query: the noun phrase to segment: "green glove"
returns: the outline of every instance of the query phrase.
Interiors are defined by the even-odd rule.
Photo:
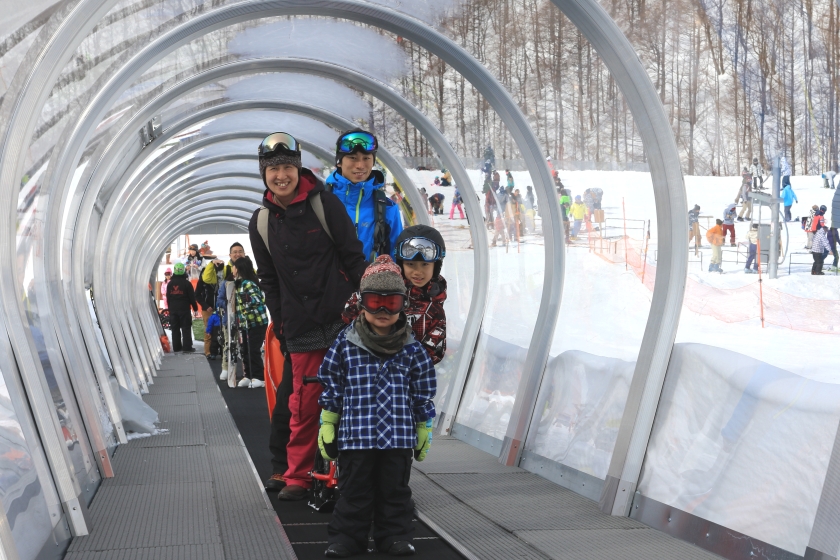
[[[418,461],[422,461],[425,459],[430,447],[432,440],[432,420],[430,419],[424,422],[420,422],[416,423],[417,439],[417,443],[414,449],[414,458]]]
[[[318,444],[322,457],[327,460],[335,460],[338,456],[338,451],[337,432],[340,419],[340,414],[326,410],[322,410],[320,421],[320,427],[318,437]]]

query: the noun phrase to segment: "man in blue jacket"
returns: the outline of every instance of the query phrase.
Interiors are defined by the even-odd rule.
[[[380,254],[394,256],[395,243],[403,228],[398,206],[386,196],[383,190],[385,179],[381,172],[373,169],[378,144],[375,136],[369,132],[359,129],[343,132],[336,142],[336,170],[326,180],[327,190],[331,190],[342,202],[355,226],[358,239],[362,242],[365,257],[370,263]]]

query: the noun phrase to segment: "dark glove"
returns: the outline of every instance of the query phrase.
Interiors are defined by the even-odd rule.
[[[289,359],[290,355],[287,345],[285,337],[281,335],[277,337],[280,347],[282,355],[283,353],[284,358]],[[275,334],[276,337],[276,331]]]
[[[320,421],[320,427],[318,437],[318,444],[322,457],[327,460],[335,460],[338,456],[338,452],[337,431],[340,419],[340,414],[326,410],[322,410]]]

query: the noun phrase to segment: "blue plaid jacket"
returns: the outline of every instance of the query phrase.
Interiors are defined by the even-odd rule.
[[[416,423],[435,417],[433,398],[436,393],[436,380],[434,367],[426,350],[414,339],[395,355],[383,360],[365,348],[352,324],[341,332],[327,353],[317,375],[324,388],[319,400],[320,407],[341,414],[338,438],[339,450],[381,449],[397,449],[414,448],[416,444]]]

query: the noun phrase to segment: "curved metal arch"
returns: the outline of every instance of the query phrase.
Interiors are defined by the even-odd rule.
[[[196,216],[188,225],[173,218],[171,212],[167,219],[159,220],[157,226],[150,224],[147,230],[150,239],[158,239],[154,237],[169,228],[184,230],[204,222],[199,218],[207,212],[220,216],[227,216],[234,215],[241,216],[243,220],[249,219],[251,214],[250,205],[253,204],[253,200],[233,191],[217,191],[216,196],[196,208],[194,203],[188,200],[182,202],[176,212],[189,208]],[[143,308],[136,305],[147,291],[143,282],[138,281],[136,285],[136,300],[121,302],[129,316],[136,315],[138,322],[142,320],[138,314]],[[128,262],[124,260],[121,265],[127,269],[132,278],[139,279],[146,275],[143,271],[137,270],[138,260]],[[213,206],[213,203],[223,201],[227,204],[232,200],[237,201],[236,208]],[[157,247],[157,241],[151,244],[151,247]],[[154,344],[157,340],[149,340],[150,344]],[[160,242],[164,243],[166,239],[162,238]],[[204,192],[201,188],[196,193]]]
[[[188,22],[150,44],[113,77],[97,98],[99,100],[115,97],[125,81],[138,77],[156,59],[199,34],[234,23],[271,15],[322,15],[354,20],[398,33],[433,52],[460,72],[485,96],[509,128],[531,170],[536,188],[544,200],[552,200],[554,196],[548,170],[542,157],[539,144],[521,112],[510,96],[481,64],[450,39],[406,16],[379,7],[347,0],[308,2],[301,0],[261,0],[247,4],[222,7]],[[537,325],[550,325],[550,328],[535,328],[522,377],[535,399],[539,379],[547,359],[557,315],[562,287],[562,240],[556,241],[553,234],[561,223],[559,209],[554,204],[547,204],[549,219],[543,222],[546,244],[546,267],[541,308],[537,317]],[[473,239],[481,254],[487,242],[483,237],[474,235]],[[476,271],[485,273],[479,276],[479,282],[486,282],[486,271]],[[470,184],[469,180],[461,181],[456,175],[456,182]],[[471,214],[480,216],[480,209],[476,209]],[[464,339],[472,335],[465,330]],[[486,287],[482,290],[486,301]]]
[[[130,265],[129,273],[134,278],[139,278],[145,275],[154,268],[154,263],[160,259],[160,251],[155,252],[154,248],[162,245],[190,227],[198,226],[209,223],[226,223],[247,227],[247,220],[246,213],[215,209],[211,211],[206,211],[198,216],[188,224],[171,222],[166,229],[161,230],[156,233],[157,237],[153,238],[144,248],[139,255]],[[153,311],[148,300],[148,290],[139,284],[137,289],[129,290],[129,301],[127,305],[136,316],[137,320],[147,324],[150,332],[160,333],[150,337],[149,342],[162,354],[158,338],[163,332],[158,316]]]
[[[130,263],[129,274],[133,274],[135,278],[142,277],[154,268],[154,263],[160,259],[160,251],[156,252],[154,248],[163,245],[189,228],[209,223],[226,223],[235,225],[245,228],[251,214],[241,213],[234,213],[218,210],[204,212],[187,225],[174,222],[169,224],[167,228],[158,231],[134,262]],[[131,290],[130,294],[133,299],[133,305],[129,305],[139,318],[150,325],[154,325],[162,331],[158,317],[144,299],[148,297],[147,293],[143,291],[142,286],[137,290]],[[159,346],[159,339],[155,336],[151,343]]]
[[[142,282],[138,281],[139,290],[136,295],[130,290],[126,290],[127,299],[116,300],[122,304],[127,316],[137,315],[139,322],[143,325],[146,336],[145,342],[148,346],[150,353],[157,356],[163,356],[159,343],[159,336],[163,333],[156,315],[153,321],[138,312],[143,308],[144,291],[142,287]],[[236,200],[252,205],[255,197],[241,196],[248,190],[244,187],[238,189],[236,185],[213,186],[200,184],[191,191],[202,196],[213,193],[214,197],[207,199],[215,201],[222,197],[224,201]],[[142,273],[138,276],[132,267],[137,259],[124,259],[112,264],[117,269],[116,276],[139,279],[146,276]],[[181,220],[173,219],[173,227],[181,227]],[[193,227],[195,223],[195,218],[190,218],[189,227]],[[188,203],[181,208],[190,208]],[[135,301],[136,306],[132,305],[131,301]],[[241,212],[239,209],[231,211]]]
[[[646,332],[645,342],[643,342],[642,349],[642,354],[647,346],[649,351],[651,346],[653,351],[659,352],[661,355],[663,345],[669,347],[665,349],[666,355],[670,348],[670,343],[666,344],[661,340],[661,337],[655,341],[651,344],[646,344],[649,335],[653,329],[649,322],[648,328]],[[588,9],[595,10],[596,15],[598,8],[594,1],[589,1],[579,0],[573,4],[577,6],[583,7],[580,9]],[[43,79],[44,75],[48,73],[51,66],[47,65],[46,69],[42,72],[40,67],[36,65],[36,66],[33,72],[39,79]],[[4,173],[0,175],[3,179],[2,187],[0,189],[5,189],[5,187],[9,185],[13,186],[14,185],[5,179],[10,179],[5,172],[6,171],[5,160],[4,161],[3,169]],[[73,14],[74,18],[68,18],[74,20],[79,24],[83,25],[89,21],[77,13]],[[62,44],[72,44],[73,37],[70,33],[65,37],[61,37],[61,40],[57,42],[61,45]],[[660,210],[660,214],[670,209],[667,204],[662,204],[659,196],[657,196],[657,205]],[[669,290],[669,293],[676,291],[682,291],[682,287],[684,287],[684,277],[681,282],[676,285],[676,288]],[[673,328],[669,334],[668,329],[663,327],[660,331],[665,331],[664,335],[667,339],[670,335],[671,343],[673,339]],[[634,68],[641,68],[641,66],[637,60],[628,60],[627,63]],[[676,256],[675,261],[676,266],[673,268],[679,268],[680,260],[686,260],[687,260],[687,252],[686,253],[685,259],[684,259],[679,255]],[[670,309],[666,309],[670,316],[665,317],[665,322],[667,322],[674,313],[678,314],[678,309],[674,311]],[[681,217],[684,212],[684,208],[681,208],[679,212],[673,215],[677,217],[675,221],[679,222]],[[47,54],[51,55],[62,54],[61,48],[57,48],[52,51],[49,51]],[[660,217],[660,225],[665,224],[666,226],[672,224],[671,220],[662,220]],[[669,267],[666,266],[664,270],[661,265],[659,270],[665,273],[671,272],[670,271]],[[661,292],[661,288],[660,290],[655,291],[654,296],[655,301],[663,299],[664,298],[657,298],[658,294],[655,292]],[[619,79],[619,87],[624,91],[623,81]],[[8,301],[7,303],[4,298],[4,307],[9,311]],[[556,220],[551,220],[555,223],[551,224],[555,227],[559,226]],[[93,2],[83,2],[79,5],[86,5]],[[674,233],[672,230],[671,232],[663,234],[667,236]],[[15,122],[10,128],[14,127],[19,123]],[[671,150],[666,149],[665,151],[670,153],[666,155],[670,155]],[[20,344],[16,349],[19,353],[21,349],[19,348]],[[5,257],[8,255],[0,254],[0,257]],[[110,3],[106,3],[106,7],[110,7]],[[538,185],[538,193],[542,185]],[[0,190],[0,194],[7,194],[1,190]],[[680,228],[670,228],[675,231]],[[637,374],[634,378],[634,384],[636,379],[638,376]],[[660,237],[662,237],[663,233],[660,231]],[[0,150],[0,152],[5,153],[5,150]],[[591,17],[591,14],[590,14],[585,17]],[[674,239],[678,238],[675,234]],[[642,123],[642,126],[645,126],[645,123]],[[661,113],[661,109],[657,113]],[[664,230],[668,230],[667,226]],[[640,431],[644,432],[644,428]],[[591,36],[589,41],[592,41]],[[655,367],[659,364],[654,364]],[[16,161],[18,159],[12,158]],[[540,325],[538,322],[538,329]],[[662,193],[657,193],[657,195],[661,194]],[[569,2],[570,5],[573,2]],[[684,230],[680,230],[679,233]],[[3,262],[7,262],[4,259]],[[666,276],[669,274],[663,274]],[[659,284],[657,287],[661,287]],[[658,333],[654,333],[654,336]],[[647,385],[644,382],[643,385]],[[637,116],[637,121],[639,120]],[[656,175],[657,172],[653,174]],[[611,472],[613,470],[611,467]],[[404,33],[400,33],[404,35]],[[653,309],[652,312],[653,315]],[[666,358],[667,361],[667,355]]]
[[[114,279],[124,277],[117,274],[108,276],[107,271],[109,267],[98,261],[94,271],[94,285],[103,287],[96,292],[105,305],[102,307],[113,306],[108,312],[104,309],[99,318],[106,346],[114,361],[113,352],[124,352],[128,351],[125,346],[130,344],[133,339],[125,331],[125,326],[121,321],[112,319],[118,314],[109,311],[116,308],[121,300],[113,293],[118,283]],[[175,186],[182,192],[188,192],[195,185],[222,179],[246,177],[251,179],[262,180],[258,174],[246,175],[241,172],[223,172],[194,179],[184,184]],[[135,362],[132,369],[124,368],[123,373],[127,388],[133,391],[135,383],[139,383],[138,388],[143,386],[143,376],[152,376],[152,372],[142,368],[139,362]],[[123,228],[136,222],[136,218],[148,215],[153,210],[154,206],[150,204],[144,206],[145,210],[130,214],[130,218],[121,222]],[[169,193],[161,192],[154,195],[156,200],[167,197]],[[262,192],[260,188],[255,190],[257,203]],[[126,236],[120,236],[117,240],[121,243],[126,243]],[[171,207],[172,200],[168,200],[168,207]],[[121,333],[125,336],[116,336]],[[99,250],[103,250],[99,245]]]
[[[120,351],[122,356],[130,358],[135,372],[126,374],[129,362],[111,361],[120,368],[121,375],[117,374],[121,381],[133,378],[139,381],[137,388],[141,392],[146,389],[143,376],[147,383],[151,378],[151,362],[143,359],[142,354],[135,356],[130,348],[125,348],[122,338],[113,338],[112,334],[115,322],[109,314],[109,308],[106,304],[102,309],[100,321],[104,323],[108,334],[103,336],[107,347],[111,353],[116,349]],[[352,127],[352,123],[325,111],[319,110],[310,106],[288,102],[281,103],[286,109],[295,108],[300,113],[326,120],[334,127]],[[187,127],[191,121],[200,122],[212,117],[207,115],[199,117],[193,115],[186,124],[175,125],[163,135],[168,138]],[[385,162],[393,162],[397,175],[408,179],[403,169],[393,159],[388,152],[383,150],[381,156]],[[100,233],[97,237],[99,244],[103,238],[111,239],[106,222],[106,228],[99,228]],[[97,268],[95,263],[94,270],[94,280],[96,284],[107,287],[112,285],[109,280],[96,279]],[[405,184],[407,194],[412,195],[413,183],[409,180]],[[94,254],[111,254],[100,247],[96,250]],[[110,211],[114,208],[110,203],[105,215],[112,215]],[[128,335],[125,340],[128,345],[135,339]],[[105,293],[103,300],[110,302],[109,294]],[[419,198],[419,192],[414,191],[415,198]],[[127,387],[134,389],[131,385]],[[203,165],[207,164],[206,160]]]
[[[146,148],[151,151],[162,145],[183,129],[224,113],[242,110],[265,109],[282,110],[299,113],[316,118],[336,128],[341,128],[347,122],[331,113],[318,108],[292,102],[276,101],[243,101],[221,104],[191,115],[168,128]],[[82,200],[76,220],[86,224],[96,203],[96,194],[105,179],[103,174],[98,173],[100,168],[113,171],[112,160],[104,156],[91,176],[88,190]],[[77,232],[74,247],[74,282],[84,277],[85,256],[75,253],[86,246],[88,228]],[[120,341],[112,340],[110,331],[118,319],[109,314],[109,307],[104,305],[100,321],[105,323],[108,334],[104,337],[109,351],[121,347]],[[447,153],[447,149],[454,154],[448,144],[437,129],[431,128],[425,131],[430,143],[440,152]],[[121,177],[111,181],[118,185],[125,185],[125,178],[131,177],[142,164],[136,157],[123,172]],[[447,157],[444,161],[452,169],[454,174],[468,177],[459,158],[455,155],[453,160]],[[126,371],[129,365],[118,359],[112,361],[121,383],[126,379]],[[94,280],[97,284],[108,286],[98,274],[98,264],[94,262]],[[107,232],[98,228],[97,240],[107,237]],[[481,317],[471,317],[475,324],[476,336]],[[473,238],[478,238],[486,244],[486,236],[474,234]],[[115,157],[126,152],[117,150],[109,153]],[[97,241],[97,249],[93,254],[103,254]],[[114,207],[109,203],[105,215],[112,211]],[[139,361],[133,361],[133,367],[140,369]],[[477,205],[477,200],[470,201]]]
[[[162,233],[145,247],[139,258],[129,264],[130,268],[128,274],[135,278],[140,278],[154,268],[154,262],[159,261],[161,254],[159,250],[156,255],[153,248],[158,246],[158,240],[161,245],[175,237],[187,228],[208,223],[227,223],[246,228],[248,219],[243,212],[241,219],[232,217],[230,213],[222,211],[221,215],[213,212],[210,217],[202,217],[192,220],[190,224],[186,226],[177,222],[171,223],[169,229]],[[163,355],[159,342],[159,337],[163,332],[157,314],[152,312],[152,308],[147,300],[148,294],[143,291],[142,288],[137,290],[130,290],[128,294],[134,304],[129,303],[128,306],[141,322],[147,325],[147,329],[149,333],[149,343],[159,354]],[[144,261],[147,265],[143,265]]]
[[[640,474],[678,325],[687,276],[688,244],[682,242],[687,226],[687,200],[679,155],[670,124],[648,75],[630,42],[602,7],[593,0],[551,0],[583,34],[602,58],[628,103],[642,139],[650,167],[657,212],[659,260],[649,315],[601,501],[602,509],[615,515],[628,515],[630,506]]]

